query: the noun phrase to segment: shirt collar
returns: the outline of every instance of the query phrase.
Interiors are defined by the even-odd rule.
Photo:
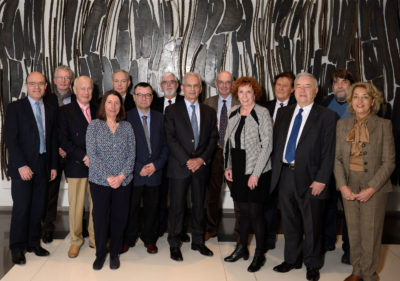
[[[226,102],[231,102],[232,98],[232,94],[229,94],[227,98],[223,99],[221,95],[219,95],[219,102],[221,102],[222,104],[223,100],[226,100]]]
[[[31,105],[35,105],[37,101],[33,99],[28,95],[29,96],[27,96],[29,101]],[[43,99],[42,99],[39,101],[40,105],[44,104],[43,103]]]
[[[76,101],[81,109],[83,110],[87,110],[90,106],[90,104],[85,105],[81,104],[77,99]]]

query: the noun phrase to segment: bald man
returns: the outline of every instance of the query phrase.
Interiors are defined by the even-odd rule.
[[[61,108],[59,122],[60,131],[59,136],[61,148],[66,152],[66,162],[65,173],[68,180],[69,220],[71,243],[68,253],[68,257],[73,258],[78,256],[80,248],[84,241],[82,233],[82,219],[85,201],[85,194],[88,193],[90,209],[88,230],[89,234],[89,247],[95,247],[94,234],[92,215],[92,202],[88,185],[88,174],[89,160],[86,154],[86,144],[85,139],[87,126],[95,117],[96,111],[95,107],[91,103],[93,87],[93,80],[87,76],[81,76],[75,79],[73,90],[76,98],[69,104]]]
[[[10,247],[12,254],[12,261],[16,264],[26,264],[24,251],[33,252],[38,256],[46,256],[50,253],[40,246],[41,219],[43,215],[47,189],[47,182],[54,179],[57,174],[56,114],[56,108],[42,102],[47,85],[45,77],[40,72],[33,72],[27,76],[25,84],[28,96],[8,105],[4,127],[5,142],[9,157],[8,162],[8,175],[11,179],[11,190],[13,202],[10,235]]]

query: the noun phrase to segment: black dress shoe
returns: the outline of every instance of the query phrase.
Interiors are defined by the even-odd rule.
[[[288,272],[293,269],[299,269],[303,266],[300,264],[290,264],[284,261],[284,262],[279,265],[274,267],[273,270],[277,272],[284,273]]]
[[[306,276],[307,280],[316,281],[318,281],[320,278],[320,274],[318,269],[307,268],[307,272]]]
[[[182,253],[181,252],[179,247],[170,247],[170,256],[172,260],[179,261],[183,261]]]
[[[94,270],[98,270],[102,269],[103,266],[105,261],[105,257],[96,257],[96,258],[93,264],[93,268]],[[111,258],[110,260],[110,268],[111,266]]]
[[[255,254],[255,255],[252,262],[248,268],[248,272],[257,272],[265,263],[266,259],[264,255],[264,253],[260,254]]]
[[[191,247],[191,249],[195,251],[199,251],[202,255],[207,256],[213,256],[213,252],[203,244],[192,244]]]
[[[51,232],[45,232],[42,238],[42,241],[47,244],[52,242],[53,240],[53,233]]]
[[[110,269],[113,269],[114,270],[119,268],[120,266],[120,261],[118,256],[114,257],[110,257]]]
[[[224,261],[229,262],[234,262],[242,258],[246,261],[249,257],[249,252],[247,248],[247,247],[242,244],[238,243],[240,244],[237,244],[235,249],[232,253],[232,254],[227,257],[224,258]]]
[[[15,265],[16,264],[22,265],[26,263],[26,259],[24,253],[21,251],[17,252],[12,252],[12,261]]]
[[[350,259],[349,254],[350,253],[346,252],[342,255],[341,259],[341,263],[345,264],[350,265]]]
[[[188,234],[186,233],[181,233],[180,237],[180,241],[184,243],[190,242],[190,238]]]
[[[33,247],[29,247],[27,248],[27,252],[33,252],[36,254],[34,255],[41,256],[48,256],[50,253],[45,249],[40,246],[37,246]]]

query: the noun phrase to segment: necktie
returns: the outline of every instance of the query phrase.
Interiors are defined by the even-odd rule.
[[[285,105],[283,103],[280,103],[280,108],[281,108]]]
[[[84,110],[84,114],[89,124],[91,122],[90,107],[90,106],[86,107]]]
[[[226,100],[223,100],[223,105],[221,109],[220,117],[219,130],[219,138],[218,145],[223,146],[224,144],[224,138],[227,126],[228,121],[227,112]]]
[[[191,122],[194,138],[194,148],[196,149],[198,145],[199,141],[199,132],[198,127],[197,118],[195,110],[195,105],[191,105],[192,111]]]
[[[170,100],[168,100],[168,104],[171,105],[172,103],[172,101]]]
[[[41,154],[46,152],[45,143],[45,139],[44,132],[42,115],[40,106],[40,102],[35,102],[36,108],[35,117],[38,129],[40,141],[40,149],[39,153]]]
[[[151,155],[152,153],[150,140],[148,127],[147,122],[147,116],[142,116],[143,122],[143,126],[146,140],[149,153]]]
[[[287,145],[286,149],[285,158],[289,164],[295,160],[295,158],[296,144],[299,131],[302,121],[302,114],[303,110],[301,107],[298,113],[295,118],[294,122],[289,139]]]

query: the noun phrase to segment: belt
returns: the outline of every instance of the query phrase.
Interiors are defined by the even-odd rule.
[[[282,162],[282,164],[283,166],[288,168],[292,170],[296,169],[295,168],[295,164],[288,163]]]

